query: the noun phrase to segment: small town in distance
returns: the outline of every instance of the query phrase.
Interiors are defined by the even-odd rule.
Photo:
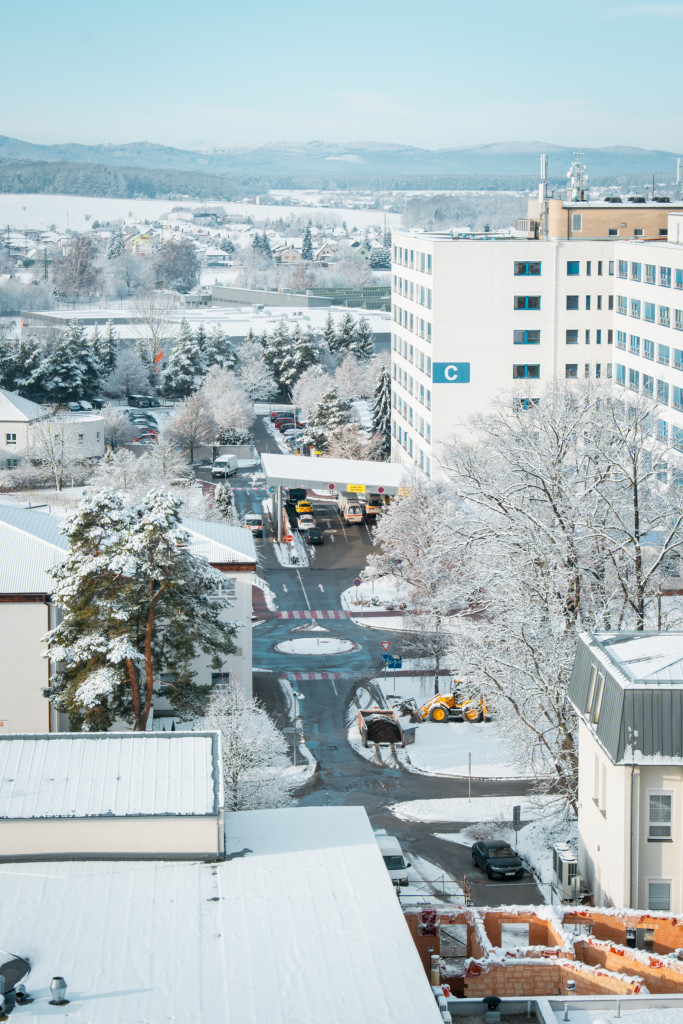
[[[136,32],[154,41],[133,82],[101,83],[128,46],[118,14],[102,39],[68,9],[50,31],[64,61],[47,122],[44,68],[23,85],[0,136],[0,863],[5,912],[0,952],[0,1018],[39,1024],[47,1015],[83,1024],[267,1022],[307,1024],[519,1024],[683,1024],[683,154],[673,136],[678,5],[605,5],[590,14],[591,32],[571,59],[548,46],[569,28],[551,8],[537,24],[495,2],[485,18],[474,8],[379,13],[379,5],[305,17],[301,2],[284,12],[266,0],[258,33],[253,12],[201,2],[193,30],[139,11]],[[628,118],[612,94],[636,41],[660,48],[656,107],[646,104],[644,68],[632,66]],[[199,37],[207,28],[228,47],[220,75]],[[408,16],[432,69],[406,62]],[[10,9],[6,28],[18,38],[29,30],[26,11]],[[376,51],[356,52],[360,20]],[[518,55],[534,46],[536,79]],[[65,58],[79,53],[79,88]],[[246,59],[261,50],[262,81]],[[12,52],[2,75],[20,80]],[[314,77],[312,54],[328,55]]]

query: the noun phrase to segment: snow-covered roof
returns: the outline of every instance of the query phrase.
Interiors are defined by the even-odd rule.
[[[226,525],[219,523],[183,517],[182,525],[191,535],[190,549],[194,555],[203,557],[213,564],[240,563],[250,562],[256,565],[258,560],[254,540],[250,531],[244,528]]]
[[[79,818],[98,816],[196,815],[217,814],[222,797],[222,778],[217,732],[151,732],[147,733],[74,733],[0,736],[0,819]]]
[[[0,422],[31,422],[44,417],[49,414],[49,410],[29,400],[22,397],[16,393],[0,389]]]
[[[63,560],[69,542],[60,531],[61,518],[51,514],[23,508],[13,505],[0,504],[0,594],[50,594],[53,581],[46,570]]]
[[[181,1021],[185,1024],[293,1024],[415,1024],[440,1024],[441,1016],[362,807],[308,807],[280,810],[239,812],[227,815],[228,859],[214,864],[166,862],[78,862],[3,864],[3,948],[31,957],[31,972],[25,983],[35,1002],[12,1011],[24,1024],[43,1024],[48,1010],[50,978],[59,973],[66,981],[70,1024],[130,1024],[134,1021]]]
[[[361,485],[372,491],[383,487],[386,494],[396,494],[400,488],[407,486],[407,468],[398,464],[382,462],[324,458],[302,458],[298,456],[268,453],[261,453],[261,462],[269,485],[299,486],[310,488],[326,488],[344,492],[349,485]]]

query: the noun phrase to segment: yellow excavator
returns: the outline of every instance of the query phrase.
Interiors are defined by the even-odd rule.
[[[454,688],[448,693],[438,693],[420,706],[413,698],[408,698],[395,707],[400,715],[409,715],[412,722],[426,721],[441,722],[455,721],[480,722],[488,720],[488,710],[485,698],[464,698],[458,689]],[[459,680],[455,684],[456,688]]]

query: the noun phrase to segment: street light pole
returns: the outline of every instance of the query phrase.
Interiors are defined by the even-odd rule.
[[[298,733],[299,707],[299,702],[305,698],[306,696],[295,690],[292,691],[294,702],[294,727],[293,734],[294,738],[293,745],[293,764],[295,768],[297,765]]]

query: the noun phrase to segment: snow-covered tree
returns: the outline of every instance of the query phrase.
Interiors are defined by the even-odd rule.
[[[356,330],[355,320],[350,312],[346,312],[339,323],[337,328],[333,350],[339,352],[344,353],[353,351],[355,346]]]
[[[162,287],[185,293],[191,291],[199,282],[200,265],[195,246],[189,238],[184,238],[179,241],[171,240],[163,244],[154,256],[154,262],[157,284]]]
[[[227,369],[233,369],[237,362],[237,356],[230,339],[224,332],[220,324],[215,324],[207,336],[204,348],[204,368],[209,371],[214,365]]]
[[[340,398],[335,387],[331,388],[322,395],[318,404],[309,417],[303,432],[303,439],[305,443],[319,450],[324,450],[333,431],[348,423],[350,414],[350,405]]]
[[[108,396],[127,399],[128,395],[146,393],[149,388],[149,373],[148,368],[136,351],[129,349],[120,352],[117,358],[115,366],[105,379],[102,390]]]
[[[98,254],[96,240],[89,234],[76,234],[67,244],[63,254],[53,262],[53,278],[55,286],[61,294],[73,298],[95,294],[99,286],[100,272],[97,263]]]
[[[87,458],[83,444],[78,439],[78,432],[73,429],[73,421],[67,416],[55,416],[31,424],[29,432],[29,443],[26,450],[26,457],[35,465],[41,465],[56,491],[61,491],[64,485],[73,475],[79,479],[87,462]]]
[[[188,322],[184,317],[180,325],[180,330],[172,351],[162,375],[161,384],[163,393],[170,397],[187,397],[196,387],[201,377],[202,367],[201,355]]]
[[[243,434],[248,433],[255,419],[252,402],[235,374],[215,365],[207,375],[202,386],[201,392],[206,407],[212,416],[219,432]]]
[[[216,486],[214,493],[214,508],[223,520],[233,523],[237,523],[237,518],[234,503],[234,494],[232,488],[228,482],[224,481]]]
[[[117,226],[114,229],[110,237],[106,253],[106,258],[109,260],[114,260],[121,256],[124,251],[124,246],[121,228]]]
[[[328,312],[328,314],[323,332],[323,343],[330,353],[337,350],[337,334],[335,324],[331,312]]]
[[[368,372],[368,364],[366,360],[359,360],[353,353],[347,352],[335,372],[335,385],[341,398],[348,401],[364,397],[370,393],[372,385]]]
[[[104,444],[114,449],[119,445],[130,443],[137,434],[138,427],[134,425],[120,407],[116,407],[109,403],[103,407],[100,414],[104,421]]]
[[[374,434],[369,434],[361,428],[359,424],[354,422],[347,422],[344,426],[338,427],[329,433],[326,446],[326,456],[332,458],[350,459],[365,461],[378,461],[382,458],[383,440],[381,436]]]
[[[321,399],[323,394],[334,386],[334,380],[330,375],[325,373],[321,366],[313,365],[303,372],[297,381],[292,391],[292,401],[300,413],[303,420],[307,420],[310,415]]]
[[[179,715],[188,718],[203,712],[209,690],[196,684],[191,664],[200,650],[211,656],[213,668],[220,668],[225,657],[234,651],[235,628],[220,617],[227,603],[217,589],[222,575],[202,559],[190,554],[188,534],[181,527],[178,500],[160,491],[151,491],[139,505],[127,507],[116,493],[105,492],[83,500],[73,514],[66,518],[63,528],[69,540],[69,555],[51,571],[55,584],[52,596],[65,615],[61,623],[46,635],[49,659],[60,669],[45,695],[56,707],[68,714],[72,728],[108,729],[117,716],[128,720],[136,731],[145,731],[155,688],[162,672],[173,681],[167,684],[169,700]]]
[[[359,320],[356,326],[352,349],[355,355],[360,359],[367,360],[371,359],[374,353],[374,335],[367,318],[363,316]]]
[[[140,355],[149,366],[157,366],[163,357],[165,345],[171,331],[174,303],[172,296],[166,292],[149,290],[140,293],[136,298],[134,309],[136,329],[139,336],[139,346]]]
[[[114,370],[119,350],[119,339],[117,333],[110,318],[106,323],[104,333],[100,336],[96,326],[95,331],[91,337],[91,343],[97,353],[103,376],[106,377]]]
[[[389,458],[391,447],[391,376],[389,370],[386,366],[382,366],[379,373],[375,387],[373,401],[373,431],[382,438],[382,454],[385,459]]]
[[[190,464],[194,459],[194,450],[197,446],[213,444],[216,436],[216,424],[211,413],[206,406],[201,392],[196,392],[180,403],[168,421],[164,433],[165,439],[170,443],[175,445],[188,452]]]
[[[249,344],[245,343],[240,350],[238,364],[235,371],[237,378],[252,401],[269,399],[277,393],[277,386],[264,360],[262,346],[258,342]]]
[[[313,260],[313,250],[311,230],[310,222],[306,227],[304,234],[302,243],[301,256],[302,260],[311,261]]]
[[[292,797],[293,782],[288,770],[287,743],[267,714],[255,699],[245,696],[238,680],[231,679],[228,683],[216,686],[212,692],[203,719],[198,728],[220,731],[227,810],[234,811],[290,806],[293,802]]]

